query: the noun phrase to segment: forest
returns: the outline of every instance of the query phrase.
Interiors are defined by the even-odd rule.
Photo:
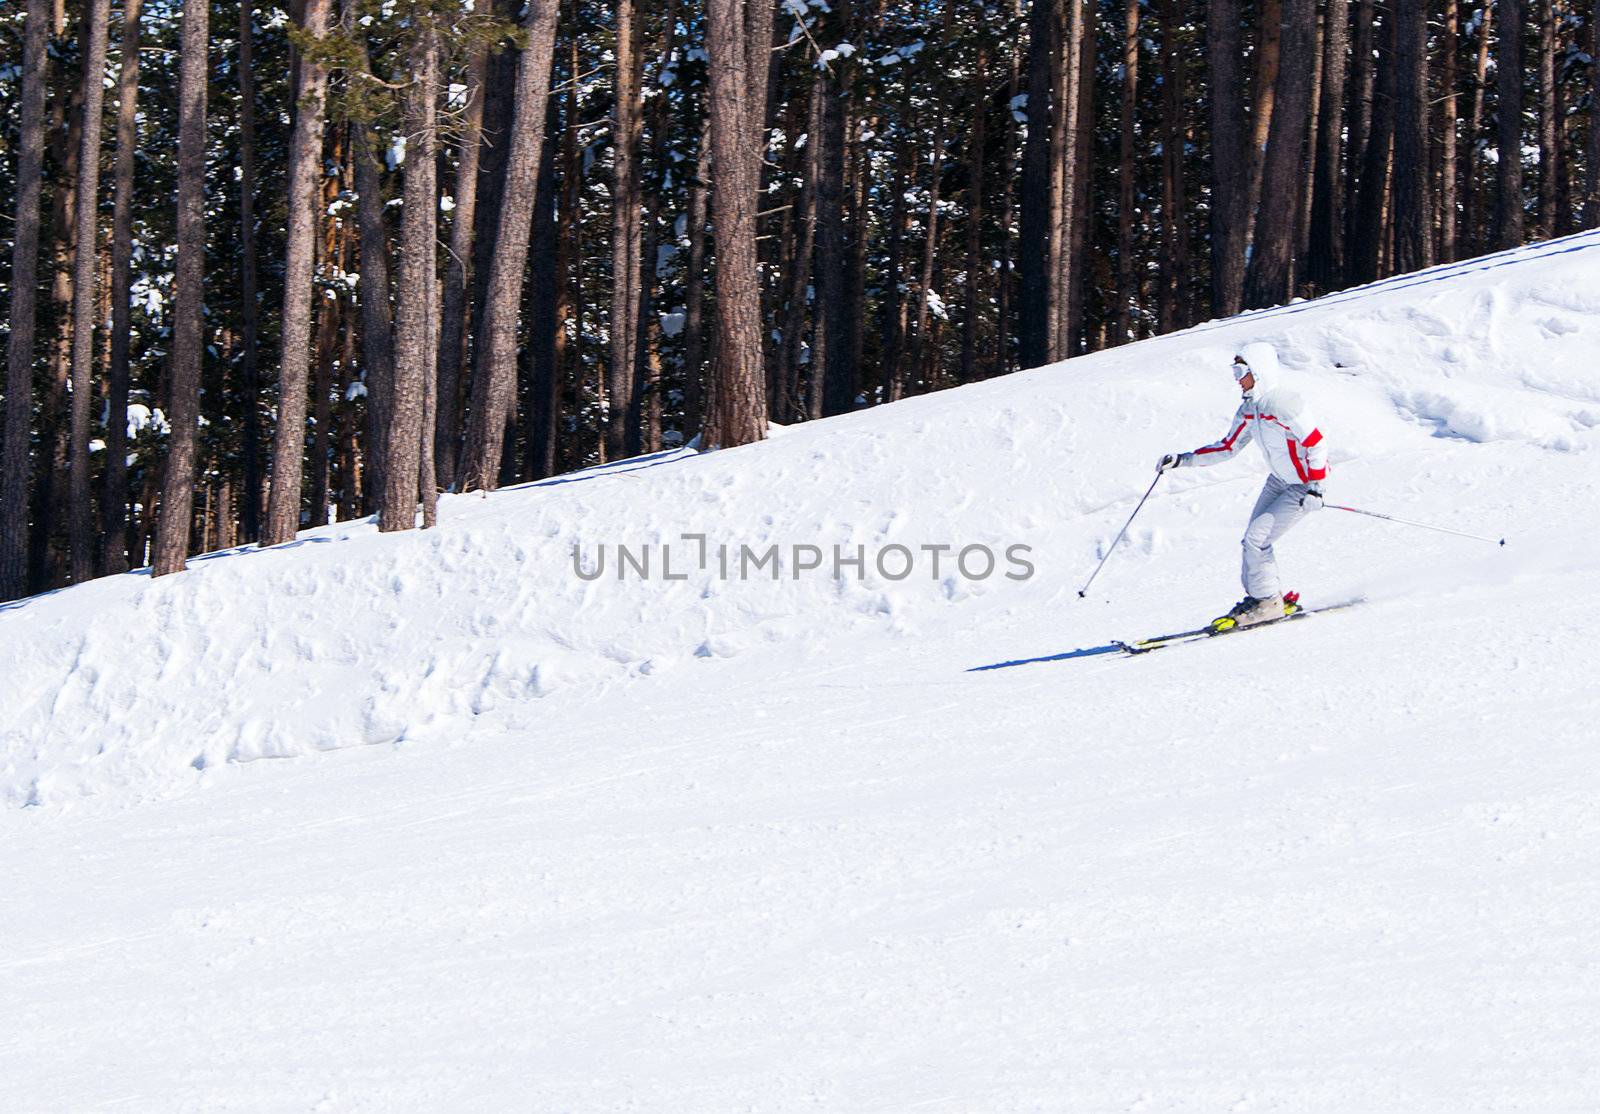
[[[248,0],[7,0],[0,10],[0,294],[6,353],[0,426],[0,601],[145,566],[164,576],[203,551],[291,542],[299,530],[372,514],[384,531],[433,526],[439,492],[485,491],[681,445],[731,449],[785,426],[1034,367],[1230,315],[1600,225],[1600,6],[1543,0],[719,0],[294,0],[286,8]]]

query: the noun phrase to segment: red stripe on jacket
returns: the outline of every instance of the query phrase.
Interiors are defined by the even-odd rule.
[[[1286,440],[1288,452],[1298,477],[1301,483],[1307,483],[1311,480],[1296,451],[1296,441],[1291,438]]]
[[[1196,450],[1196,455],[1213,452],[1230,451],[1235,441],[1245,428],[1246,423],[1242,420],[1239,425],[1220,445],[1204,447]]]

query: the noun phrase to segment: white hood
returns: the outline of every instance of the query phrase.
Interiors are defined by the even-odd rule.
[[[1253,342],[1242,347],[1238,354],[1248,367],[1250,373],[1254,374],[1255,386],[1251,392],[1252,396],[1259,397],[1280,383],[1280,367],[1275,348],[1268,342]],[[1244,377],[1242,369],[1236,364],[1234,368],[1236,379]]]

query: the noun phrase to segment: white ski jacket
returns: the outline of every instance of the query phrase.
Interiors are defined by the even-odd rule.
[[[1256,381],[1252,390],[1246,394],[1231,423],[1230,432],[1222,439],[1180,456],[1180,465],[1210,466],[1230,458],[1253,440],[1260,446],[1271,472],[1288,485],[1319,483],[1327,476],[1327,449],[1325,440],[1303,398],[1296,392],[1280,385],[1279,367],[1275,350],[1267,343],[1252,343],[1240,351]]]

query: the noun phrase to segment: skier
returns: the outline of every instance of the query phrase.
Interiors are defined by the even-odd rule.
[[[1293,593],[1287,602],[1282,593],[1272,545],[1307,514],[1323,506],[1322,482],[1326,476],[1327,450],[1325,441],[1301,395],[1281,384],[1277,353],[1270,343],[1258,342],[1245,345],[1234,359],[1231,369],[1244,397],[1226,438],[1190,452],[1163,455],[1157,467],[1160,474],[1181,466],[1210,466],[1228,459],[1253,440],[1260,445],[1270,471],[1254,507],[1242,541],[1242,581],[1246,596],[1225,615],[1213,622],[1215,630],[1250,626],[1286,617],[1299,607]]]

